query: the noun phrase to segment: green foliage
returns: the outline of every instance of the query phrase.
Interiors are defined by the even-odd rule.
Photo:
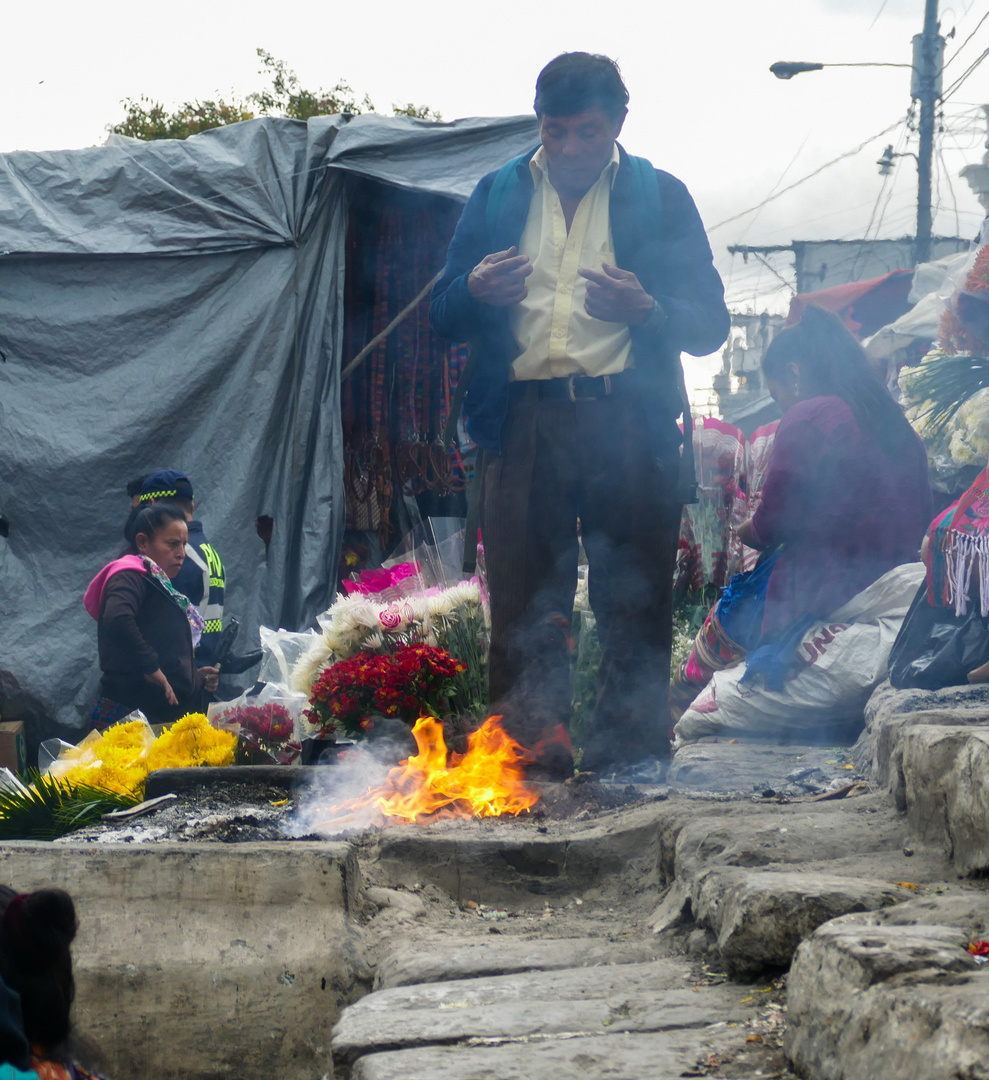
[[[440,121],[442,118],[440,113],[423,104],[418,106],[411,102],[403,104],[393,103],[392,107],[393,115],[398,116],[406,116],[412,118],[433,121]]]
[[[140,795],[115,793],[91,786],[63,784],[32,769],[28,775],[28,786],[21,790],[6,788],[0,789],[0,840],[22,839],[47,841],[99,822],[105,813],[136,805],[142,800]]]
[[[110,127],[111,132],[148,141],[167,138],[182,139],[206,130],[261,116],[281,116],[305,121],[316,115],[355,114],[374,111],[374,104],[366,94],[359,100],[351,87],[341,79],[330,91],[322,88],[312,90],[302,87],[295,72],[265,50],[258,48],[257,54],[262,64],[259,73],[271,78],[270,88],[248,94],[242,101],[236,98],[186,102],[170,113],[163,104],[144,97],[124,100],[125,118]],[[393,106],[394,114],[429,120],[441,120],[440,114],[425,106],[407,104]]]
[[[936,440],[958,410],[970,397],[989,386],[989,358],[959,355],[940,355],[926,361],[905,374],[901,380],[905,392],[911,401],[923,403],[917,418],[923,421],[925,439]]]

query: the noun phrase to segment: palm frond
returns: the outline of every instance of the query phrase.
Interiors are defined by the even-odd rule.
[[[912,400],[922,404],[919,418],[924,420],[931,437],[938,438],[960,407],[976,393],[989,387],[989,357],[960,356],[944,356],[925,362],[910,372],[905,381],[905,390]]]
[[[33,840],[51,840],[99,821],[104,813],[135,805],[140,801],[141,795],[121,794],[86,785],[70,785],[41,774],[36,770],[30,770],[25,788],[0,788],[0,840],[24,839]]]

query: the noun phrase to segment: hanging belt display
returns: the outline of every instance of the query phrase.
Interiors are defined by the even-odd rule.
[[[460,212],[460,205],[448,199],[411,193],[364,181],[354,192],[348,229],[345,297],[344,360],[359,355],[363,347],[388,328],[388,332],[347,375],[341,390],[345,451],[344,479],[348,529],[379,532],[383,545],[389,538],[392,499],[397,488],[410,495],[460,493],[466,488],[466,473],[459,451],[445,448],[442,435],[456,386],[466,361],[466,347],[447,343],[434,335],[428,321],[428,293],[407,315],[404,310],[423,291],[443,264],[446,248]],[[400,313],[406,316],[391,330],[390,325]]]

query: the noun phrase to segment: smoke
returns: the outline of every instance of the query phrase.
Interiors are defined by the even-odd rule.
[[[314,767],[307,785],[299,791],[299,809],[283,828],[287,836],[297,838],[314,835],[329,838],[346,836],[380,826],[385,822],[382,814],[372,805],[352,809],[344,805],[347,801],[360,798],[370,790],[383,784],[389,772],[402,760],[417,751],[408,728],[401,724],[396,727],[383,718],[376,721],[377,736],[358,747],[337,752],[335,763]]]

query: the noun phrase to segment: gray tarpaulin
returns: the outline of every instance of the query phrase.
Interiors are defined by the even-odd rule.
[[[10,533],[0,544],[0,663],[65,723],[79,724],[95,687],[95,628],[80,599],[92,574],[119,552],[127,510],[126,481],[157,468],[180,468],[194,480],[199,515],[227,567],[227,613],[242,620],[241,647],[250,647],[260,623],[299,629],[331,602],[344,519],[339,402],[347,193],[362,176],[413,190],[465,199],[479,177],[536,142],[532,117],[464,120],[443,124],[363,114],[352,119],[254,120],[179,141],[147,143],[115,138],[105,147],[54,153],[15,153],[0,156],[0,505]],[[268,558],[254,525],[259,514],[275,519]]]

